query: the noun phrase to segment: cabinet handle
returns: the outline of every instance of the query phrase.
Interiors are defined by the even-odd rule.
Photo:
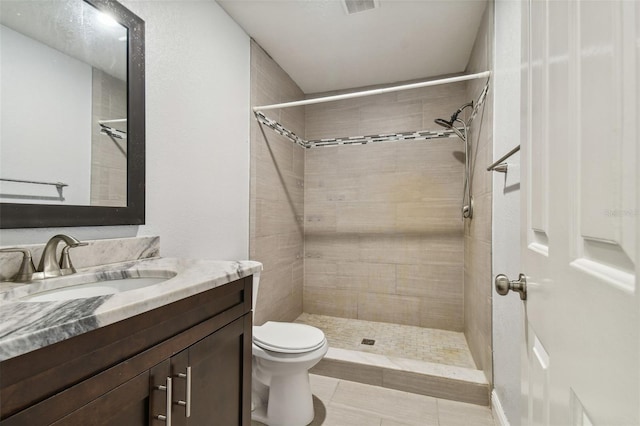
[[[169,377],[167,377],[166,386],[162,385],[157,386],[157,389],[161,390],[166,391],[166,415],[157,415],[156,417],[158,420],[165,421],[167,426],[171,426],[172,397],[172,379]]]
[[[191,397],[192,379],[191,366],[187,366],[186,373],[179,373],[178,376],[180,378],[186,378],[186,401],[180,400],[177,401],[178,405],[185,406],[186,418],[190,417],[191,411]]]

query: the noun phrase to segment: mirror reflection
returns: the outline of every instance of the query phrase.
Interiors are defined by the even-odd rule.
[[[1,97],[0,116],[0,202],[13,203],[125,207],[127,200],[127,28],[86,2],[74,0],[52,1],[27,1],[0,1],[0,89]]]

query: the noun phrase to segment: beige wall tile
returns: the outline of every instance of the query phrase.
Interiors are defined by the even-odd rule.
[[[396,264],[382,264],[359,262],[342,262],[338,264],[338,279],[356,282],[361,284],[358,289],[364,291],[364,290],[376,293],[394,293],[396,288]]]
[[[455,300],[461,300],[463,295],[463,273],[461,263],[451,264],[439,264],[435,263],[424,265],[397,265],[397,293],[403,295],[420,296],[425,297]]]
[[[279,98],[277,86],[274,81],[265,70],[258,68],[251,68],[256,78],[251,82],[255,85],[252,88],[252,97],[253,105],[265,105],[277,103]],[[269,113],[271,117],[279,120],[279,111],[277,114]]]
[[[441,139],[398,143],[394,144],[397,160],[398,170],[408,171],[413,170],[424,172],[428,172],[433,171],[433,175],[439,176],[444,173],[455,174],[459,185],[462,185],[462,172],[464,165],[464,160],[453,153],[464,153],[464,146],[458,138],[445,138]]]
[[[308,271],[305,275],[305,282],[304,284],[306,288],[311,288],[318,287],[331,289],[335,289],[339,287],[338,279],[337,275],[331,275],[323,273],[310,273]]]
[[[268,320],[291,321],[299,316],[303,307],[304,253],[304,153],[302,148],[294,145],[287,139],[267,129],[263,131],[251,115],[251,148],[250,257],[264,263],[258,297],[255,320],[258,325]],[[258,45],[252,42],[251,49],[251,100],[253,105],[274,103],[287,100],[304,98],[302,92],[288,76]],[[285,111],[269,111],[268,116],[283,122],[294,131],[304,135],[304,107]]]
[[[420,113],[422,109],[422,99],[418,98],[410,99],[398,99],[398,92],[392,92],[384,94],[372,96],[368,98],[361,98],[359,107],[361,119],[365,119],[383,117],[404,117],[408,115]],[[393,130],[389,128],[385,131]]]
[[[491,194],[485,194],[474,197],[474,215],[473,220],[468,223],[470,235],[476,240],[490,243],[492,238],[491,231],[492,198]]]
[[[444,298],[434,298],[422,297],[420,300],[420,321],[419,325],[423,327],[455,331],[460,331],[464,330],[465,324],[465,318],[462,297],[455,300]]]
[[[280,123],[286,128],[293,132],[298,136],[304,139],[305,135],[305,112],[304,107],[292,107],[288,108],[282,109],[280,115]],[[299,94],[292,95],[290,100],[299,100],[303,96],[300,92]],[[304,149],[298,145],[297,148]]]
[[[398,232],[406,233],[423,232],[433,229],[439,232],[462,232],[462,223],[459,218],[460,207],[461,205],[459,199],[446,199],[442,198],[422,202],[400,203],[396,203],[396,228]]]
[[[336,275],[338,272],[338,261],[329,261],[322,259],[305,258],[305,272],[311,274],[315,274]]]
[[[395,149],[392,144],[381,143],[381,144],[360,145],[348,146],[341,146],[333,148],[320,149],[317,151],[322,151],[337,150],[338,156],[338,172],[342,174],[353,174],[355,179],[371,175],[373,173],[391,172],[396,171],[396,158]],[[371,134],[371,131],[366,134]]]
[[[263,265],[264,271],[267,272],[276,269],[281,259],[280,254],[277,249],[278,243],[278,235],[268,235],[252,238],[252,251],[255,252],[251,255],[253,260],[260,261]]]
[[[457,97],[462,99],[466,96],[467,86],[467,82],[457,82],[459,83],[454,83],[421,88],[408,90],[397,92],[397,97],[398,101],[413,99],[421,99],[427,102],[437,102],[441,98],[448,98]],[[440,76],[437,78],[444,78],[448,76]]]
[[[262,200],[259,199],[256,206],[257,226],[255,237],[259,237],[277,234],[283,234],[293,232],[302,227],[301,218],[298,220],[297,212],[288,205],[280,201]]]
[[[310,234],[335,233],[337,229],[337,215],[335,203],[329,202],[327,203],[315,203],[305,204],[306,209],[305,220],[305,233]]]
[[[402,296],[391,294],[360,292],[358,295],[358,319],[373,321],[385,322],[398,324],[415,325],[419,324],[420,310],[420,299],[416,297]]]
[[[363,261],[375,263],[414,264],[449,263],[463,262],[463,242],[461,232],[442,232],[438,230],[431,230],[427,232],[411,233],[403,234],[399,233],[379,235],[360,235],[358,251]]]
[[[297,177],[303,177],[303,184],[304,182],[305,158],[306,149],[298,145],[294,145],[293,154],[293,174]]]
[[[422,128],[422,115],[418,112],[404,116],[400,115],[385,116],[381,118],[367,115],[360,120],[360,130],[359,134],[368,135],[373,135],[389,133],[417,131]]]
[[[484,105],[471,126],[469,133],[469,139],[472,149],[471,156],[474,170],[472,185],[474,196],[474,218],[465,222],[464,304],[465,318],[464,330],[472,355],[478,367],[483,370],[490,383],[492,381],[492,356],[491,341],[492,337],[491,314],[491,187],[492,173],[486,172],[486,167],[491,163],[493,142],[492,126],[493,118],[492,90],[491,86]],[[493,54],[490,34],[492,30],[492,8],[488,7],[485,11],[466,72],[476,72],[489,69]],[[475,99],[484,87],[485,81],[479,80],[468,83],[467,92],[470,98]]]
[[[382,233],[395,231],[395,220],[396,216],[395,207],[393,204],[381,202],[359,202],[355,203],[347,202],[336,204],[336,228],[337,232],[348,233]]]
[[[362,185],[358,190],[359,201],[376,201],[397,203],[404,202],[418,202],[430,200],[460,198],[462,193],[462,186],[460,182],[461,170],[455,173],[443,168],[442,173],[436,170],[422,171],[401,171],[391,174],[370,174],[361,178]]]
[[[328,138],[342,137],[358,135],[358,128],[359,112],[357,108],[335,108],[331,103],[309,106],[307,106],[305,111],[306,127],[306,140],[314,140]]]
[[[269,320],[282,320],[283,317],[290,315],[288,305],[293,303],[293,286],[292,271],[291,267],[282,267],[276,270],[269,271],[261,275],[255,314],[255,324],[260,325]]]
[[[311,313],[316,313],[326,315],[349,318],[356,318],[358,307],[358,296],[357,292],[350,290],[305,286],[304,291],[304,300],[303,304],[304,312]]]
[[[107,120],[117,118],[126,117],[127,96],[126,91],[126,83],[95,68],[91,71],[93,75],[92,86],[92,120],[91,145],[91,204],[105,206],[126,206],[127,200],[127,174],[126,141],[111,139],[107,136],[100,133],[100,127],[96,124],[100,120]],[[115,124],[114,127],[126,130],[126,128]]]
[[[307,149],[305,153],[305,176],[308,180],[312,174],[318,174],[320,179],[325,176],[330,176],[338,172],[338,149],[332,148],[314,148],[312,149]]]
[[[472,166],[472,195],[475,197],[490,194],[492,190],[492,172],[487,171],[486,169],[493,161],[488,153],[492,152],[491,147],[483,146],[478,150],[474,152],[473,159],[474,163]],[[476,146],[475,140],[472,145]]]
[[[286,138],[268,129],[264,129],[265,133],[259,132],[257,150],[258,160],[274,166],[279,173],[288,172],[293,173],[293,152],[294,144]]]
[[[358,235],[350,234],[328,234],[305,232],[305,258],[320,259],[332,261],[360,261],[361,253],[359,249],[359,243],[360,239]]]

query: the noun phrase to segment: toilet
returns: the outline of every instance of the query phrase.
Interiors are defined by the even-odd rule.
[[[314,415],[313,401],[310,387],[308,370],[318,363],[328,351],[328,344],[323,332],[318,328],[302,324],[269,321],[262,325],[253,327],[252,361],[252,419],[270,426],[305,426],[312,422]],[[254,276],[253,302],[254,314],[259,277]]]

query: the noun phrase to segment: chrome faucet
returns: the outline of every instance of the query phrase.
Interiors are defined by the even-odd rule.
[[[38,269],[36,270],[33,263],[31,254],[28,249],[18,248],[14,248],[0,249],[0,252],[19,252],[23,254],[23,258],[22,263],[18,271],[11,279],[11,281],[18,282],[27,282],[65,275],[74,274],[76,271],[71,262],[69,254],[69,249],[81,246],[85,246],[88,244],[81,242],[73,237],[62,234],[58,234],[51,238],[47,243],[42,254]],[[66,246],[62,250],[61,256],[59,262],[57,259],[57,248],[60,242],[65,242]]]

